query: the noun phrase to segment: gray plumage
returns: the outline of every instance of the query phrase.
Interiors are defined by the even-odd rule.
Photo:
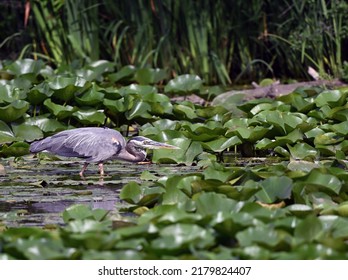
[[[89,163],[98,163],[101,175],[104,175],[103,162],[107,160],[118,159],[133,162],[137,162],[144,161],[146,157],[146,148],[155,149],[162,148],[173,149],[177,149],[177,147],[163,143],[157,142],[147,138],[139,136],[131,138],[127,143],[118,131],[107,128],[88,127],[86,128],[79,128],[60,132],[54,135],[38,141],[34,142],[30,145],[30,152],[35,153],[47,151],[57,155],[68,157],[76,157],[85,159],[85,164],[80,173],[82,177]]]

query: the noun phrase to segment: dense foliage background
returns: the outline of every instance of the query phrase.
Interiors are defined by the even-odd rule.
[[[302,79],[307,77],[307,67],[311,66],[321,73],[340,77],[344,61],[348,60],[347,53],[343,51],[348,48],[348,3],[343,0],[320,0],[242,1],[211,0],[195,1],[155,0],[144,1],[140,0],[115,1],[105,0],[48,0],[8,1],[1,1],[0,17],[4,19],[0,24],[1,59],[32,58],[43,58],[56,67],[73,63],[80,65],[99,59],[105,59],[115,62],[118,70],[125,65],[131,64],[137,67],[151,67],[164,69],[172,75],[192,73],[197,74],[204,79],[206,83],[221,83],[225,84],[269,77]]]

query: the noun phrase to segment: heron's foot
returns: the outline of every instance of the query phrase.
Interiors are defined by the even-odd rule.
[[[80,177],[83,179],[85,179],[84,174],[84,173],[87,168],[89,164],[90,163],[85,162],[87,163],[84,163],[84,165],[82,169],[79,173]]]
[[[143,161],[141,162],[136,163],[140,165],[152,164],[152,162],[150,161]]]
[[[99,172],[101,177],[103,177],[105,175],[103,165],[103,163],[100,163],[98,164],[99,168]]]

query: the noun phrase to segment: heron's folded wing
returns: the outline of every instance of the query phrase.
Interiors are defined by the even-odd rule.
[[[97,134],[92,131],[86,131],[83,133],[77,133],[69,134],[64,140],[61,147],[66,150],[70,150],[74,154],[78,154],[79,157],[87,158],[87,161],[94,162],[98,162],[106,160],[113,156],[117,154],[121,151],[123,143],[119,141],[109,133],[103,134],[99,133]]]

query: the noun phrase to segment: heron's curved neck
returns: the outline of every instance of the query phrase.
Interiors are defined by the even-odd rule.
[[[125,148],[125,149],[120,152],[117,157],[119,159],[120,159],[131,162],[140,162],[145,160],[146,156],[146,151],[143,149],[139,148],[135,146],[130,143],[128,143]]]

